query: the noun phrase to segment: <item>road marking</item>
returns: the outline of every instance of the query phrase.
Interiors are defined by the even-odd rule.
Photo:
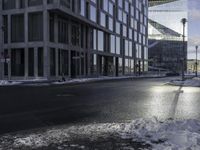
[[[58,94],[57,97],[71,97],[75,95],[67,94]]]

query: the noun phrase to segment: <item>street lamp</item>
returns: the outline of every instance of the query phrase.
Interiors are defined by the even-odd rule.
[[[198,56],[198,52],[197,54],[198,50],[198,46],[196,46],[196,78],[198,74],[198,61],[197,63]]]
[[[184,77],[185,63],[185,25],[187,21],[187,19],[186,18],[182,18],[181,21],[181,22],[183,25],[183,41],[182,54],[182,60],[181,58],[182,62],[182,79],[183,81],[185,77]]]

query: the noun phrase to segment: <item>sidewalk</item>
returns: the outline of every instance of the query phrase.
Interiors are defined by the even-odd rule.
[[[196,87],[200,87],[200,78],[198,77],[191,77],[193,78],[189,78],[183,81],[179,79],[180,80],[173,80],[168,83],[169,85],[180,86]]]
[[[94,78],[78,78],[72,79],[70,78],[65,81],[57,80],[46,80],[42,79],[26,80],[9,80],[11,81],[4,80],[0,80],[0,86],[4,86],[21,85],[40,86],[57,85],[69,84],[82,83],[94,82],[103,81],[115,80],[130,79],[134,79],[151,78],[161,78],[166,76],[164,75],[142,75],[138,76],[134,75],[135,76],[126,76],[114,77],[102,76]]]

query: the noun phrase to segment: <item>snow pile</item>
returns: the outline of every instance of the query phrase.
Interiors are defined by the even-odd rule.
[[[22,82],[12,81],[4,80],[0,80],[0,86],[16,85],[21,83]]]
[[[13,135],[5,135],[0,138],[0,149],[7,149],[5,148],[14,149],[26,149],[30,148],[35,149],[44,147],[48,147],[49,145],[56,144],[60,146],[67,141],[72,141],[76,142],[75,145],[79,145],[82,144],[82,148],[88,146],[83,143],[78,143],[79,139],[85,139],[86,144],[96,140],[104,138],[109,140],[110,138],[117,137],[121,139],[120,142],[126,141],[139,142],[144,144],[142,145],[149,145],[148,149],[163,150],[200,150],[200,120],[169,120],[162,122],[155,119],[138,119],[131,122],[125,123],[114,123],[96,124],[92,124],[84,126],[77,126],[67,127],[63,126],[52,129],[48,129],[44,131],[38,131],[35,133],[29,133]]]
[[[192,79],[188,79],[184,81],[180,80],[173,80],[169,82],[171,83],[168,83],[172,85],[183,86],[187,86],[200,87],[200,78],[194,78]]]
[[[165,122],[160,122],[156,119],[151,120],[147,120],[139,119],[141,120],[136,120],[129,124],[126,124],[124,128],[125,129],[121,131],[122,138],[142,141],[146,143],[151,145],[153,149],[160,150],[173,150],[171,149],[180,150],[184,150],[188,149],[195,150],[199,150],[200,148],[200,121],[195,120],[175,121],[169,120]]]

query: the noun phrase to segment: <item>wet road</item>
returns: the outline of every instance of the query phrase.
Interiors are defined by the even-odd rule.
[[[181,119],[190,119],[188,118],[200,119],[200,88],[184,87],[178,87],[164,84],[172,78],[155,78],[153,79],[141,79],[113,81],[107,81],[91,83],[71,85],[37,86],[24,86],[0,87],[0,134],[21,130],[55,125],[64,124],[72,125],[77,124],[97,123],[118,122],[124,122],[128,120],[132,120],[138,118],[146,118],[157,117],[160,119],[176,118]]]

